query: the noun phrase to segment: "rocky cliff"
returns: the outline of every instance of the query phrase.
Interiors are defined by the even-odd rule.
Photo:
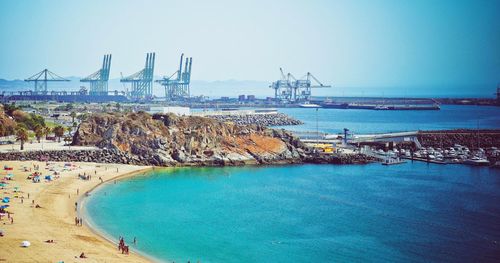
[[[291,163],[300,162],[304,156],[303,145],[299,140],[283,130],[274,130],[252,125],[237,125],[201,117],[180,117],[172,114],[152,116],[146,113],[113,114],[94,114],[81,123],[73,139],[73,145],[94,145],[104,149],[115,150],[133,155],[143,164],[160,165],[237,165],[251,163]]]

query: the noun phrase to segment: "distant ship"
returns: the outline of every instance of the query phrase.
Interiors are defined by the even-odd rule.
[[[299,104],[299,107],[302,108],[321,108],[321,106],[317,104],[313,104],[308,102],[306,102],[302,104]]]
[[[379,105],[374,107],[373,109],[378,110],[440,110],[440,106],[436,104],[432,105],[391,105]]]
[[[323,108],[327,108],[342,109],[346,109],[350,106],[346,103],[340,103],[342,104],[331,102],[326,102],[321,105]]]

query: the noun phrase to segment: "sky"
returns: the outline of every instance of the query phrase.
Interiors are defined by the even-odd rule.
[[[0,79],[24,79],[46,68],[62,76],[86,76],[99,69],[104,54],[113,54],[110,78],[120,78],[120,72],[127,76],[143,68],[147,52],[156,52],[155,76],[171,75],[177,68],[181,52],[193,57],[193,79],[206,81],[229,80],[246,80],[270,82],[280,77],[279,67],[299,78],[309,71],[322,82],[337,87],[377,88],[382,87],[404,87],[408,89],[465,89],[471,93],[492,94],[500,80],[500,1],[445,1],[399,1],[395,0],[337,1],[306,0],[302,1],[238,1],[230,0],[198,1],[95,1],[36,1],[2,0],[0,4]]]

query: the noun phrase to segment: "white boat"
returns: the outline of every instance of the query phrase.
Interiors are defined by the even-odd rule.
[[[321,106],[317,104],[313,104],[308,102],[303,103],[305,104],[299,104],[299,107],[302,108],[321,108]]]
[[[399,158],[385,158],[382,163],[382,165],[394,165],[399,164],[406,163],[406,161],[402,160]]]
[[[490,164],[488,160],[484,158],[482,158],[475,156],[477,157],[473,157],[470,159],[465,160],[463,163],[466,164],[478,166],[486,166]]]

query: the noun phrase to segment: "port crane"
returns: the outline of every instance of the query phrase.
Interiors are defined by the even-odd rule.
[[[130,93],[131,97],[138,99],[143,98],[150,99],[153,95],[153,78],[155,58],[155,53],[147,53],[145,67],[140,71],[127,77],[119,79],[121,83],[131,83],[132,89]]]
[[[164,86],[166,99],[170,101],[180,101],[189,99],[190,95],[190,83],[192,67],[192,57],[188,58],[189,57],[185,57],[184,72],[182,71],[184,54],[182,53],[180,58],[179,69],[169,76],[155,81],[163,86]]]
[[[46,95],[48,94],[47,85],[48,82],[69,82],[70,80],[63,78],[51,71],[47,69],[45,69],[38,73],[37,73],[30,77],[24,80],[24,81],[29,82],[34,82],[34,94],[37,95]]]
[[[275,90],[275,99],[278,101],[288,103],[288,102],[295,103],[293,102],[309,101],[312,95],[312,88],[330,88],[330,85],[325,85],[316,78],[312,73],[308,72],[302,77],[299,79],[295,78],[295,76],[289,73],[285,76],[282,68],[280,68],[281,75],[281,79],[274,82],[269,86]]]
[[[81,79],[80,82],[86,82],[90,83],[90,88],[89,95],[108,95],[108,84],[111,62],[111,54],[104,55],[101,69],[90,75],[85,78]]]

